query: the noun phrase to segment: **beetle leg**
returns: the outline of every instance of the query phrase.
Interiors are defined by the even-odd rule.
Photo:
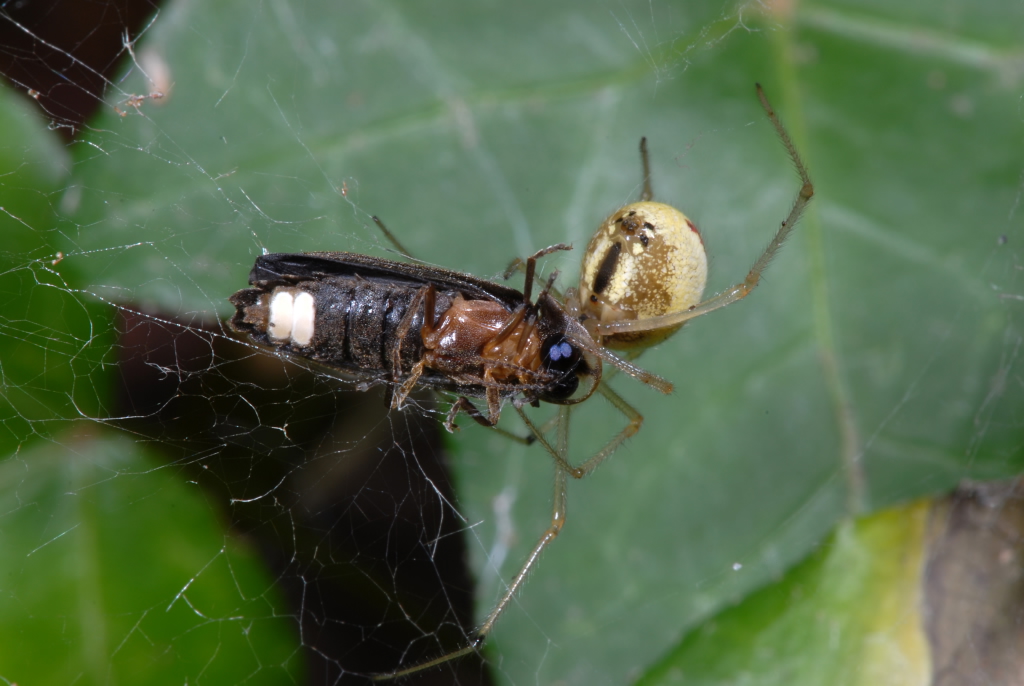
[[[413,389],[421,376],[427,359],[423,358],[414,366],[409,375],[395,390],[391,402],[391,409],[401,409],[406,399]]]
[[[482,426],[489,428],[494,428],[494,426],[472,403],[469,399],[461,395],[452,405],[450,409],[444,425],[447,431],[454,433],[459,427],[454,422],[459,413],[464,411],[468,416]]]
[[[486,397],[488,408],[488,421],[491,426],[495,426],[498,422],[501,409],[501,396],[498,388],[492,387],[487,387],[486,392]]]
[[[465,411],[468,416],[480,425],[493,430],[512,440],[525,445],[530,445],[537,439],[533,434],[523,437],[492,424],[488,420],[469,399],[463,396],[458,399],[451,407],[444,426],[451,433],[460,428],[453,423],[460,411]],[[557,417],[544,426],[543,430],[549,430]]]
[[[389,356],[391,360],[391,367],[392,381],[396,383],[401,379],[402,372],[401,365],[401,347],[411,327],[420,303],[423,302],[424,313],[422,334],[433,331],[435,323],[436,290],[432,283],[424,288],[419,289],[413,298],[389,344]]]
[[[436,291],[434,284],[430,284],[424,288],[418,290],[397,329],[394,339],[390,345],[390,352],[392,363],[392,379],[396,384],[401,377],[401,343],[408,334],[421,300],[424,309],[423,323],[420,336],[434,331],[435,325]],[[390,405],[392,409],[400,409],[422,375],[426,362],[426,354],[419,360],[402,383],[394,391]]]
[[[524,301],[530,303],[536,263],[538,259],[554,252],[563,250],[567,251],[572,249],[572,245],[563,244],[559,243],[545,248],[538,251],[528,258],[525,266]],[[514,263],[509,268],[510,271],[519,266]]]
[[[490,347],[496,347],[507,339],[511,334],[515,332],[526,316],[527,310],[525,305],[519,305],[511,314],[504,324],[501,330],[490,339],[487,344]]]

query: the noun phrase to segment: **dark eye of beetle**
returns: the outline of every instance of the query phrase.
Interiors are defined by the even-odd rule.
[[[578,348],[563,336],[549,336],[545,341],[541,350],[544,369],[554,374],[557,378],[553,380],[545,394],[549,397],[562,399],[571,397],[578,387],[579,381],[575,373],[582,360],[582,356]]]

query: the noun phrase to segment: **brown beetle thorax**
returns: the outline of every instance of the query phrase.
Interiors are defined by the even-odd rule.
[[[612,214],[595,234],[587,248],[580,276],[579,294],[581,310],[591,321],[606,322],[628,319],[643,319],[685,310],[700,302],[707,276],[707,261],[699,231],[685,215],[668,205],[649,201],[630,204]],[[647,347],[663,340],[679,327],[667,329],[604,336],[601,342],[608,347],[622,349]]]
[[[440,315],[432,327],[424,326],[423,343],[426,350],[426,366],[443,372],[451,365],[463,370],[466,360],[478,359],[486,369],[483,374],[490,380],[497,383],[533,384],[537,382],[532,373],[540,369],[540,351],[542,342],[536,326],[523,316],[525,310],[510,312],[500,304],[492,301],[470,300],[458,297],[445,312]]]

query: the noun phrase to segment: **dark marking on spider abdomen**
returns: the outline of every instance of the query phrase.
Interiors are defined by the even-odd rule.
[[[603,293],[609,284],[615,272],[622,247],[621,242],[615,242],[611,246],[602,261],[598,270],[591,289],[596,293]]]

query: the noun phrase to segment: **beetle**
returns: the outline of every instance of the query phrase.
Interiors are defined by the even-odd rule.
[[[585,328],[549,293],[556,272],[534,302],[531,297],[536,261],[543,256],[570,246],[559,244],[541,250],[527,260],[524,291],[455,271],[344,252],[281,253],[258,256],[249,277],[250,287],[236,292],[229,300],[237,307],[230,326],[260,344],[322,363],[368,384],[387,383],[392,387],[392,407],[399,410],[416,384],[458,395],[444,426],[453,432],[455,417],[463,410],[482,425],[496,426],[504,400],[511,399],[515,407],[542,402],[569,405],[585,401],[600,384],[603,358],[634,374],[635,367],[597,346]],[[468,397],[485,398],[487,415],[479,412]],[[663,388],[668,383],[644,373]]]

